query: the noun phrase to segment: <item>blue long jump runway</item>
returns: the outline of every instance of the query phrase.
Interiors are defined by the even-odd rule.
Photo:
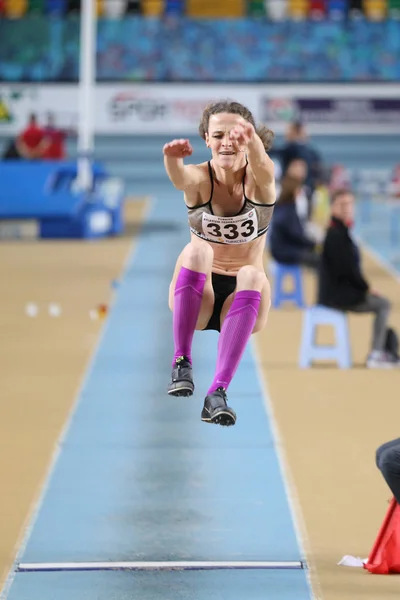
[[[204,397],[212,378],[215,364],[217,334],[213,332],[196,333],[193,353],[196,390],[193,398],[170,398],[166,393],[173,352],[171,318],[167,304],[168,288],[176,257],[189,238],[184,209],[178,195],[169,191],[155,202],[146,222],[135,252],[131,258],[93,362],[34,525],[16,565],[16,573],[6,598],[10,600],[128,600],[259,600],[263,599],[308,600],[312,597],[305,569],[281,570],[157,571],[149,572],[127,571],[18,572],[18,564],[81,563],[155,561],[303,561],[296,535],[252,353],[248,349],[229,391],[229,399],[239,418],[234,428],[223,428],[202,423],[200,417]]]

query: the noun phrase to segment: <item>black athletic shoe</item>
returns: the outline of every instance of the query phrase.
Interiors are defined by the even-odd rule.
[[[172,371],[171,382],[168,387],[168,394],[174,396],[187,397],[192,395],[194,390],[194,385],[192,375],[192,366],[186,357],[182,356],[176,359],[175,366]]]
[[[227,398],[225,388],[220,387],[205,398],[204,405],[201,416],[202,421],[210,423],[218,424],[222,426],[231,426],[235,424],[236,420],[236,415],[234,411],[227,406]]]

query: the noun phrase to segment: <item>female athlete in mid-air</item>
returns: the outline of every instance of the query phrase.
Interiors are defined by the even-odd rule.
[[[175,139],[163,147],[165,169],[174,186],[184,192],[184,198],[188,211],[191,239],[178,258],[170,287],[169,305],[173,313],[173,330],[175,350],[171,382],[167,393],[176,396],[191,396],[194,390],[191,351],[194,331],[210,329],[220,331],[215,376],[206,396],[201,416],[203,421],[227,426],[236,424],[236,414],[227,404],[226,391],[236,371],[251,334],[260,331],[266,325],[270,304],[270,287],[263,266],[263,256],[266,234],[272,216],[275,198],[274,164],[266,152],[271,146],[273,135],[267,128],[257,130],[251,112],[241,104],[231,101],[219,101],[205,107],[199,128],[200,134],[211,151],[211,160],[205,163],[184,165],[184,158],[192,155],[192,148],[188,139]]]

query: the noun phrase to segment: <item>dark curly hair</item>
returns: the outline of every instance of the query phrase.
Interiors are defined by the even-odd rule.
[[[296,202],[296,198],[297,194],[303,183],[301,179],[285,173],[281,180],[281,189],[277,201],[279,205],[288,204],[293,204]]]
[[[209,120],[212,115],[222,113],[237,114],[253,125],[264,146],[265,150],[268,151],[272,145],[274,137],[274,133],[265,126],[256,127],[253,115],[249,109],[238,102],[227,99],[213,102],[206,106],[203,112],[199,127],[199,134],[204,140],[209,127]]]

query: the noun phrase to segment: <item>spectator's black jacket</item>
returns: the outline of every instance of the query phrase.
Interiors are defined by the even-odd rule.
[[[289,264],[300,264],[302,251],[314,249],[315,243],[309,239],[305,235],[303,227],[297,213],[295,204],[282,204],[278,201],[275,206],[274,213],[272,220],[270,236],[270,249],[272,257],[278,262]]]
[[[360,255],[358,248],[351,238],[348,228],[343,222],[333,217],[328,228],[323,247],[319,276],[318,303],[324,305],[341,308],[351,307],[364,301],[369,287],[361,272]]]

